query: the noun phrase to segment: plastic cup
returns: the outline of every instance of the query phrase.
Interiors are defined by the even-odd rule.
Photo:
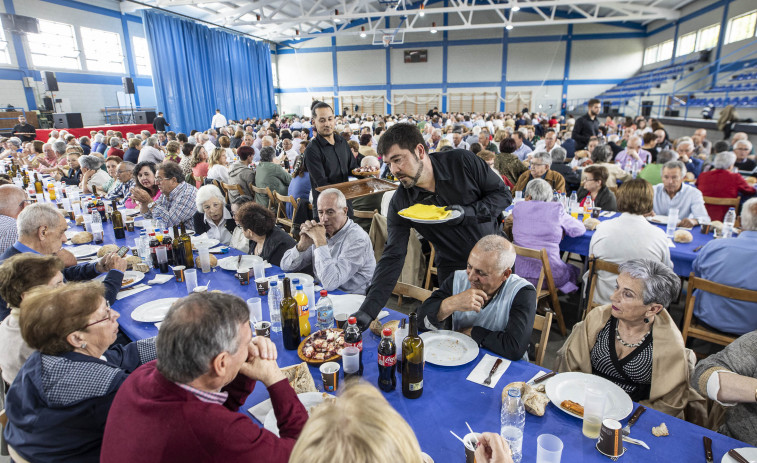
[[[339,377],[339,371],[340,367],[338,363],[334,362],[326,362],[320,366],[320,370],[323,382],[324,391],[330,392],[334,392],[338,389]]]
[[[92,233],[92,215],[90,214],[84,214],[83,217],[83,224],[86,231]]]
[[[315,304],[314,283],[312,282],[304,282],[303,286],[303,290],[308,298],[308,302],[309,316],[311,318],[316,316]]]
[[[475,453],[476,445],[481,436],[481,433],[468,433],[463,437],[465,451],[466,463],[475,463]]]
[[[267,278],[258,278],[255,280],[257,292],[261,296],[265,296],[268,294],[269,288],[269,282]]]
[[[700,226],[700,233],[705,234],[709,234],[711,230],[711,222],[709,217],[706,216],[704,217],[697,218]]]
[[[262,303],[260,297],[254,297],[246,300],[250,315],[250,320],[254,323],[262,321],[263,317],[262,312]]]
[[[239,281],[240,285],[249,285],[250,277],[250,269],[248,268],[241,268],[236,272],[236,277]]]
[[[557,436],[549,434],[542,434],[537,439],[537,452],[536,463],[560,463],[561,459],[561,455],[563,448],[563,442]]]
[[[258,262],[256,261],[253,265],[253,269],[254,277],[256,280],[260,278],[265,278],[265,262],[262,261]]]
[[[186,269],[184,272],[185,282],[187,289],[187,293],[192,293],[197,286],[197,269]]]
[[[343,368],[345,375],[354,374],[358,373],[359,367],[359,356],[360,350],[358,347],[350,346],[344,348],[342,352]]]
[[[337,328],[341,329],[345,329],[349,316],[349,314],[345,313],[339,313],[334,315],[337,327]]]
[[[668,212],[668,217],[667,221],[666,234],[668,238],[673,238],[676,230],[678,221],[679,209],[677,208],[671,208]]]
[[[601,427],[605,405],[605,396],[602,391],[588,384],[585,391],[584,409],[583,426],[582,430],[584,435],[592,439],[598,439],[599,433]]]
[[[187,267],[179,265],[181,266],[176,266],[172,269],[174,273],[176,281],[180,283],[185,281],[185,272],[186,268]]]
[[[259,321],[254,324],[254,328],[256,336],[261,336],[265,337],[270,338],[271,323],[267,321]]]
[[[208,273],[211,271],[210,264],[210,260],[209,247],[205,246],[197,247],[200,262],[200,266],[203,273]]]

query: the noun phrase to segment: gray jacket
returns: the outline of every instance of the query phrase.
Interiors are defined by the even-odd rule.
[[[248,166],[240,162],[232,163],[229,168],[229,173],[230,183],[240,185],[244,191],[246,195],[254,198],[254,194],[249,187],[250,184],[254,184],[255,180],[255,172],[254,167]],[[239,196],[238,192],[234,190],[229,192],[231,202]]]

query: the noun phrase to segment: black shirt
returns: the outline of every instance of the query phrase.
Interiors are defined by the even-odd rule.
[[[502,213],[512,202],[511,192],[493,170],[482,160],[468,150],[454,149],[442,152],[429,153],[435,181],[435,193],[416,187],[408,189],[401,187],[395,192],[390,203],[387,218],[387,244],[376,267],[372,281],[367,290],[367,296],[360,309],[375,318],[390,296],[404,265],[410,229],[414,228],[435,246],[438,266],[444,266],[456,269],[465,269],[470,251],[479,239],[486,235],[499,233],[499,219]],[[397,212],[417,203],[445,206],[460,205],[466,212],[462,223],[456,225],[415,223],[400,216]]]
[[[334,145],[330,144],[325,138],[318,134],[307,146],[304,154],[305,164],[310,176],[311,188],[313,195],[314,210],[319,194],[316,188],[348,181],[348,177],[353,169],[360,167],[356,159],[352,154],[346,140],[338,134],[334,134]]]
[[[592,136],[598,136],[600,123],[596,117],[592,120],[587,113],[576,120],[571,137],[576,143],[575,150],[580,150],[585,149],[589,141]]]
[[[12,136],[18,136],[22,142],[28,142],[32,141],[36,139],[36,129],[31,124],[28,123],[24,124],[18,124],[13,127],[12,132]],[[30,133],[33,135],[15,135],[18,133]]]
[[[474,326],[471,331],[471,337],[480,346],[484,347],[496,354],[512,360],[521,360],[529,345],[535,317],[536,305],[536,292],[533,286],[529,285],[520,289],[515,295],[509,308],[508,321],[504,331],[494,331],[478,326]],[[417,309],[418,318],[423,326],[422,320],[426,319],[438,329],[452,329],[452,315],[440,322],[436,317],[443,301],[454,295],[453,289],[454,279],[454,273],[442,283],[440,288],[434,291],[430,297]]]
[[[161,116],[156,116],[153,121],[153,125],[154,129],[158,132],[165,132],[166,128],[166,126],[170,126],[170,125],[166,120],[165,118]]]

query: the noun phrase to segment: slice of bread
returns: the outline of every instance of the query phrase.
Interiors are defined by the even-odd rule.
[[[317,392],[314,380],[309,370],[307,363],[303,362],[302,363],[283,368],[281,370],[296,393],[299,394],[307,392]]]

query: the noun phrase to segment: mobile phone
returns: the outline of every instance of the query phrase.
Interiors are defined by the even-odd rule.
[[[117,252],[118,256],[122,258],[128,253],[130,252],[130,248],[127,246],[122,246]]]

